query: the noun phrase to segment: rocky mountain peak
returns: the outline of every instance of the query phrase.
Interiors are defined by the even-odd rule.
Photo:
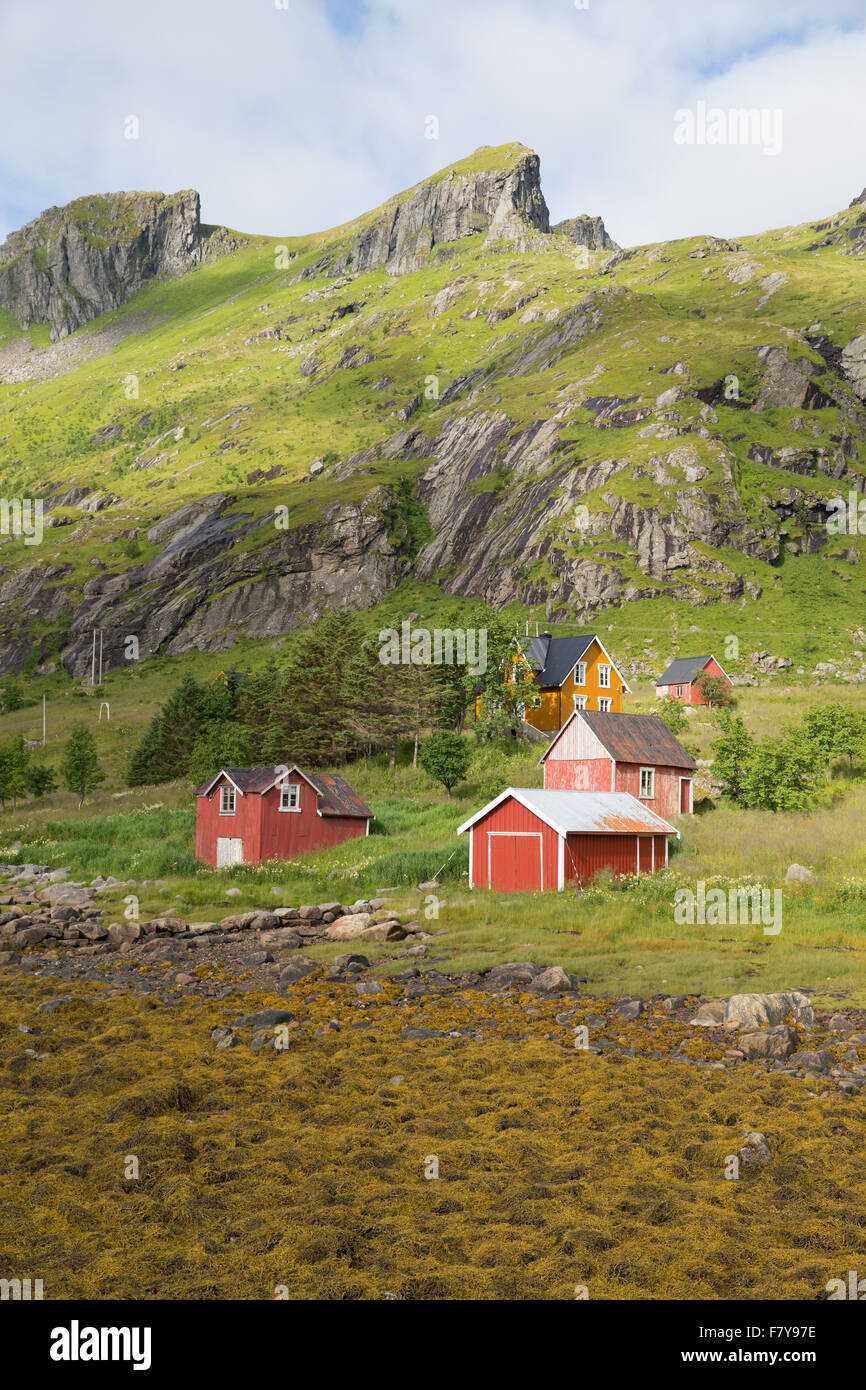
[[[552,232],[564,235],[576,245],[595,251],[607,250],[616,251],[620,249],[617,243],[610,237],[600,216],[593,217],[585,214],[562,221],[551,228]]]
[[[357,235],[332,263],[336,273],[357,273],[382,265],[394,276],[424,267],[437,246],[482,232],[486,234],[485,245],[500,240],[515,240],[527,247],[535,234],[549,232],[549,212],[540,186],[540,161],[538,155],[524,146],[517,144],[499,147],[482,147],[467,159],[436,174],[393,199],[361,222]]]
[[[144,282],[158,274],[178,275],[201,262],[206,231],[201,225],[199,194],[193,189],[167,195],[156,192],[126,192],[82,197],[62,207],[52,207],[9,237],[0,249],[0,306],[12,314],[21,328],[48,323],[52,341],[66,336],[97,315],[120,306],[141,288]]]

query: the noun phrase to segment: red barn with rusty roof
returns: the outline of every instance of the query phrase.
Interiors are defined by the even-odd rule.
[[[579,710],[574,712],[542,756],[545,789],[554,789],[628,792],[665,819],[693,811],[693,780],[696,764],[659,716]]]
[[[680,833],[636,798],[625,792],[598,792],[509,788],[459,827],[457,834],[470,834],[469,885],[501,891],[533,891],[564,888],[568,884],[583,886],[604,869],[617,876],[655,872],[666,866],[668,837]]]
[[[342,777],[334,774],[315,774],[302,771],[296,764],[249,768],[224,768],[197,791],[196,857],[219,867],[240,863],[256,863],[276,859],[289,859],[312,850],[325,848],[368,833],[372,813]]]

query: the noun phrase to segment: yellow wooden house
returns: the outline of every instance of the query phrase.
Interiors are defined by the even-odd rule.
[[[545,633],[538,636],[520,638],[521,654],[516,663],[515,676],[518,682],[526,681],[523,718],[525,722],[542,731],[554,733],[561,729],[576,708],[622,714],[624,694],[631,693],[625,678],[596,634],[560,637]],[[524,667],[522,673],[518,668],[521,661]]]

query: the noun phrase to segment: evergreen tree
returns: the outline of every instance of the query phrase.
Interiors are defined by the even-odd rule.
[[[80,725],[74,728],[67,743],[60,766],[60,770],[69,790],[79,795],[79,809],[86,795],[104,780],[104,774],[99,763],[93,738],[90,732],[84,726]]]
[[[134,786],[168,781],[187,774],[195,740],[207,724],[209,708],[213,709],[213,701],[224,698],[206,691],[191,675],[187,675],[174,690],[158,714],[154,717],[132,757],[127,776],[128,785]]]
[[[52,769],[34,762],[29,764],[26,775],[27,789],[32,795],[38,798],[55,790],[57,786],[57,779]]]
[[[256,765],[257,760],[252,751],[249,733],[236,720],[211,725],[201,731],[197,736],[189,762],[188,771],[194,786],[203,784],[224,767],[241,767]]]

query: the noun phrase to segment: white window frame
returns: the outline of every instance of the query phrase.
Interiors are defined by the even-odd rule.
[[[599,712],[610,712],[611,701],[611,697],[599,697]]]
[[[577,663],[574,669],[574,684],[583,688],[586,684],[586,662],[581,661]]]
[[[587,703],[587,696],[584,694],[575,694],[573,698],[574,700],[574,706],[575,710],[585,710]]]
[[[598,678],[599,688],[606,689],[611,688],[611,665],[600,663],[598,667]]]
[[[220,789],[220,816],[234,816],[236,813],[236,789],[232,786],[223,784]]]
[[[684,687],[682,685],[678,685],[675,687],[676,691],[676,698],[683,698],[683,691]]]
[[[640,767],[640,780],[639,799],[654,799],[655,795],[654,780],[655,782],[655,769],[652,767]],[[645,779],[648,784],[648,789],[645,790]]]
[[[539,695],[532,696],[531,707],[534,709],[538,709],[542,708],[542,697]]]
[[[280,785],[280,795],[279,810],[282,812],[301,812],[301,807],[300,784],[288,782]],[[293,800],[295,804],[284,804]]]

